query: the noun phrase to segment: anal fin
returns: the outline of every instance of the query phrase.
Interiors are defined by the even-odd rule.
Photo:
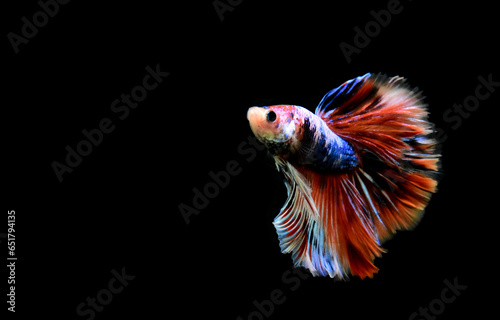
[[[295,167],[286,161],[276,158],[277,167],[285,174],[285,180],[288,192],[288,199],[274,223],[278,233],[281,248],[284,253],[291,252],[295,265],[306,267],[315,275],[327,275],[331,277],[344,278],[349,274],[356,275],[362,278],[373,276],[378,270],[373,264],[374,258],[382,254],[383,250],[379,245],[377,234],[371,213],[365,209],[364,198],[356,189],[354,172],[325,175],[316,172],[306,167]]]

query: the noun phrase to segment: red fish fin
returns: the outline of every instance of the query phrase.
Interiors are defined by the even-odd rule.
[[[379,158],[388,163],[398,166],[405,152],[412,152],[411,141],[417,139],[422,139],[433,132],[432,124],[427,121],[427,112],[419,92],[411,89],[407,86],[404,79],[400,77],[389,78],[380,74],[376,75],[368,74],[349,81],[329,92],[320,103],[316,110],[316,114],[322,118],[335,133],[352,144],[360,150],[368,150]],[[427,139],[426,143],[420,145],[418,150],[427,154],[434,153],[434,147],[436,142],[432,139]]]
[[[403,78],[399,77],[388,78],[388,76],[367,74],[349,81],[331,91],[323,98],[316,110],[316,114],[322,118],[333,132],[352,144],[360,159],[361,166],[357,171],[356,185],[373,216],[378,218],[373,220],[381,241],[391,236],[396,230],[412,228],[419,220],[422,213],[437,185],[436,179],[440,156],[437,150],[437,141],[432,137],[433,126],[427,119],[427,110],[418,91],[410,89]]]
[[[373,219],[376,230],[380,241],[383,242],[391,237],[397,230],[406,229],[411,229],[417,225],[420,220],[432,194],[436,191],[437,182],[434,178],[428,175],[423,171],[406,169],[397,169],[387,166],[384,168],[375,170],[371,167],[361,168],[357,168],[357,177],[356,186],[360,192]]]
[[[364,196],[360,193],[357,178],[357,170],[346,173],[323,175],[305,168],[300,168],[299,170],[312,184],[312,197],[317,206],[326,244],[325,248],[329,249],[332,255],[337,255],[344,269],[343,273],[349,273],[363,278],[372,276],[379,270],[373,263],[374,259],[384,252],[379,243],[377,231],[374,224],[374,218],[369,210]]]
[[[364,198],[358,191],[356,187],[355,174],[347,173],[325,176],[303,167],[296,168],[288,162],[276,158],[278,169],[284,173],[289,198],[274,222],[280,241],[280,245],[284,253],[291,252],[296,266],[302,266],[307,268],[315,275],[328,275],[332,277],[343,278],[349,274],[357,275],[362,278],[370,277],[378,270],[373,264],[373,260],[383,252],[378,243],[377,233],[370,212],[365,210]]]

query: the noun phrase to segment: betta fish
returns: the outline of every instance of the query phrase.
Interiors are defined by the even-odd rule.
[[[283,174],[288,198],[273,223],[276,228],[282,253],[291,253],[296,267],[305,267],[315,276],[327,276],[340,279],[353,275],[361,278],[370,277],[379,270],[372,262],[386,251],[380,246],[398,230],[413,228],[419,221],[432,194],[436,192],[440,156],[434,133],[434,125],[428,121],[427,107],[420,92],[409,87],[404,78],[369,74],[350,80],[325,95],[313,113],[302,107],[294,105],[278,105],[248,108],[247,116],[252,132],[274,158],[277,169]]]

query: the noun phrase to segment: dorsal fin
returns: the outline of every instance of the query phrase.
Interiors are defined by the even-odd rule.
[[[347,81],[340,86],[330,91],[324,96],[315,110],[315,114],[323,118],[327,118],[331,112],[335,111],[337,113],[341,112],[347,115],[348,111],[346,108],[353,109],[359,104],[354,100],[361,100],[365,99],[369,92],[368,91],[372,87],[366,86],[367,81],[372,75],[368,73],[364,75]],[[343,109],[339,110],[342,105]],[[363,90],[359,90],[362,88],[363,86]]]
[[[400,166],[405,156],[404,152],[415,151],[420,155],[429,156],[433,159],[426,160],[421,157],[413,163],[425,166],[432,170],[437,170],[437,162],[434,156],[436,141],[428,137],[433,131],[432,124],[427,121],[427,111],[421,95],[417,90],[410,89],[404,78],[398,77],[389,78],[383,74],[367,74],[348,81],[327,93],[316,109],[316,114],[324,120],[332,131],[355,146],[359,152],[369,151],[387,164],[393,166]]]

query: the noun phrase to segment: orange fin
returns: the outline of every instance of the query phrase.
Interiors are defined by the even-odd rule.
[[[341,279],[351,274],[361,277],[370,277],[378,270],[373,264],[374,258],[382,253],[372,218],[364,208],[364,198],[357,190],[352,174],[323,175],[303,167],[295,167],[286,161],[276,157],[276,162],[279,170],[284,173],[288,194],[288,198],[280,213],[275,219],[274,224],[277,230],[281,248],[283,253],[291,253],[296,266],[302,266],[308,268],[313,275],[336,277]]]
[[[403,78],[399,77],[389,78],[379,74],[375,75],[367,74],[361,77],[348,81],[339,87],[327,93],[316,109],[316,114],[324,120],[332,131],[355,146],[359,150],[368,150],[386,163],[398,166],[403,158],[405,152],[413,152],[411,143],[419,144],[414,149],[419,153],[435,158],[435,140],[426,137],[433,132],[433,125],[426,120],[428,114],[421,95],[418,91],[410,89]],[[431,166],[434,171],[438,167]]]
[[[375,224],[382,242],[397,230],[413,228],[419,220],[425,207],[430,199],[431,194],[436,191],[440,155],[437,149],[437,141],[433,138],[434,126],[427,119],[428,113],[420,92],[409,87],[402,77],[387,77],[383,75],[367,74],[361,77],[348,81],[339,87],[327,93],[316,109],[316,114],[322,118],[333,132],[347,141],[353,146],[360,159],[361,164],[357,174],[366,187],[365,200],[374,203],[370,207],[381,218],[376,220],[384,224]]]

